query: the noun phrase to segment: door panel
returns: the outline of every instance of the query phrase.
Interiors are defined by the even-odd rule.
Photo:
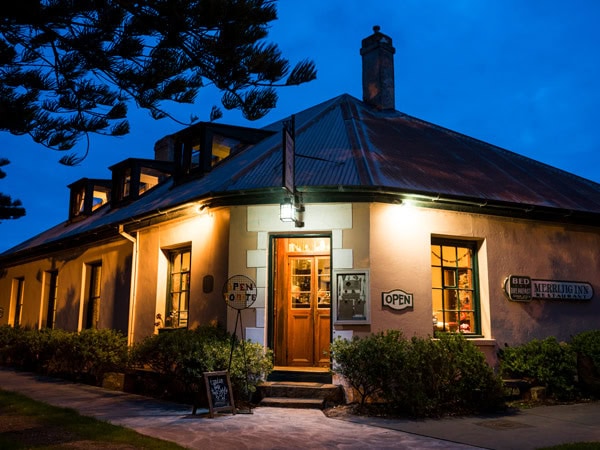
[[[302,311],[291,311],[290,314],[291,327],[290,328],[292,332],[288,335],[288,358],[287,365],[294,366],[313,366],[313,352],[312,339],[307,338],[313,334],[312,318],[306,309]]]
[[[290,281],[288,321],[288,365],[319,366],[329,366],[328,352],[330,340],[330,299],[329,283],[325,281],[324,268],[329,266],[329,257],[303,256],[288,256],[289,276]]]

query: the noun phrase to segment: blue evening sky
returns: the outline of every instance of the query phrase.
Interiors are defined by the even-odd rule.
[[[343,93],[362,98],[360,45],[363,38],[371,34],[373,25],[381,25],[381,31],[391,37],[395,48],[396,110],[513,151],[600,183],[600,130],[598,109],[600,102],[600,2],[591,0],[283,0],[279,2],[279,20],[273,22],[269,40],[278,43],[283,53],[293,64],[305,58],[314,59],[319,79],[303,86],[280,89],[278,107],[258,122],[246,122],[238,112],[226,112],[220,122],[248,126],[262,126]],[[8,176],[0,182],[0,191],[22,201],[27,210],[25,218],[0,223],[0,253],[68,218],[68,184],[82,178],[110,178],[108,167],[129,157],[153,158],[153,143],[163,136],[180,130],[183,126],[167,119],[155,121],[142,111],[131,115],[131,133],[123,138],[94,137],[89,157],[78,167],[65,167],[57,163],[62,154],[34,144],[28,136],[18,137],[0,132],[0,157],[7,157],[12,163],[4,168]],[[219,94],[207,87],[192,106],[167,108],[184,122],[193,114],[206,122],[212,104],[218,103]]]

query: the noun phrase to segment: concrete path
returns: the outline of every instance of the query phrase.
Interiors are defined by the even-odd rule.
[[[358,417],[352,416],[341,419],[327,418],[320,410],[304,410],[280,408],[254,408],[250,414],[219,414],[214,418],[209,418],[200,410],[196,416],[191,416],[191,407],[85,385],[76,384],[26,373],[0,369],[0,389],[19,392],[31,398],[57,406],[73,408],[83,414],[133,429],[144,434],[175,442],[187,448],[200,449],[390,449],[532,449],[563,443],[586,441],[600,443],[600,402],[594,403],[534,408],[511,415],[416,421]]]

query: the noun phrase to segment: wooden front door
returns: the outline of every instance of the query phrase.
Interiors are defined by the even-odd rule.
[[[288,245],[279,245],[284,251],[278,255],[280,272],[276,275],[276,321],[275,328],[276,332],[275,343],[276,365],[299,367],[329,367],[330,358],[329,353],[331,330],[330,324],[331,312],[330,289],[330,258],[328,245],[325,251],[319,247],[320,251],[315,251],[315,245],[305,245],[301,251],[289,251],[297,249]],[[301,238],[302,241],[320,238]]]

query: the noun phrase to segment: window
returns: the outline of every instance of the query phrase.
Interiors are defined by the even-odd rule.
[[[110,201],[111,185],[110,180],[89,179],[83,178],[68,186],[71,190],[69,219],[72,220],[85,217],[89,215],[94,211]]]
[[[131,188],[131,169],[132,168],[128,167],[123,170],[123,172],[120,182],[121,180],[120,198],[123,199],[127,198],[130,196]]]
[[[173,169],[173,163],[166,161],[162,161],[134,158],[130,158],[110,167],[112,174],[112,184],[115,194],[112,198],[112,202],[113,206],[138,199],[141,195],[168,179]]]
[[[174,142],[174,159],[176,163],[176,171],[179,183],[187,179],[201,176],[226,159],[261,141],[275,132],[249,128],[230,126],[225,126],[212,123],[199,123],[172,136]]]
[[[173,251],[169,253],[169,268],[168,295],[166,308],[164,326],[171,327],[177,328],[182,327],[187,327],[188,323],[191,261],[191,248],[186,248]]]
[[[477,288],[477,273],[476,244],[471,242],[450,241],[434,239],[431,245],[432,289],[433,320],[434,331],[453,332],[459,332],[467,334],[480,334],[479,303]]]
[[[45,276],[46,284],[46,308],[45,327],[51,329],[54,327],[56,311],[57,291],[58,271],[56,270],[46,272]]]
[[[88,291],[86,299],[84,303],[84,328],[89,329],[97,329],[98,327],[100,307],[101,291],[101,277],[102,267],[101,263],[88,264]]]
[[[17,278],[13,280],[13,300],[15,307],[14,306],[13,326],[16,327],[20,326],[21,322],[21,317],[23,304],[24,290],[24,278]]]

